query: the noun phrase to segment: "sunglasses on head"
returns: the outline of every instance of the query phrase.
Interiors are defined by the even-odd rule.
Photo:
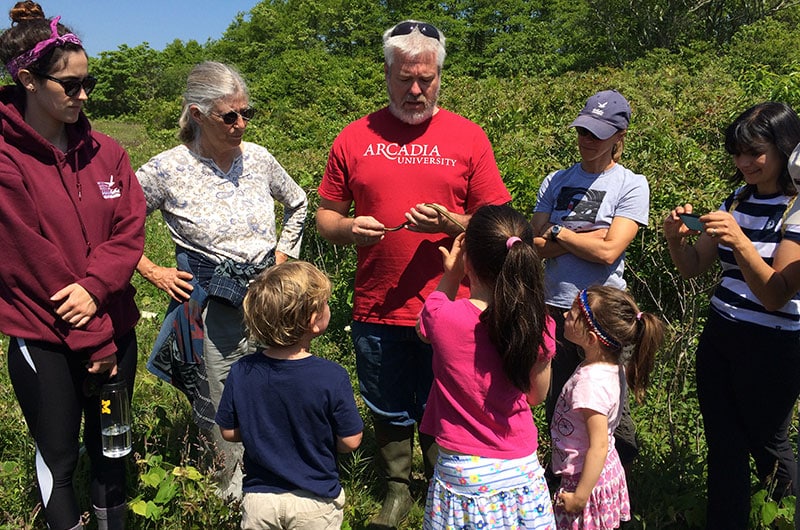
[[[416,29],[418,29],[420,33],[430,38],[441,40],[439,31],[435,26],[421,22],[410,22],[401,22],[395,26],[390,35],[392,37],[400,35],[407,35],[411,33]]]
[[[82,79],[61,79],[39,72],[34,72],[35,75],[55,82],[61,85],[64,90],[66,96],[71,97],[77,97],[80,93],[81,89],[89,96],[97,84],[97,79],[90,75],[87,76]]]
[[[222,120],[224,124],[228,125],[232,125],[236,123],[240,117],[246,122],[250,121],[254,117],[255,113],[255,109],[252,107],[246,107],[238,111],[232,110],[228,112],[223,114],[217,113],[211,113],[217,116]]]

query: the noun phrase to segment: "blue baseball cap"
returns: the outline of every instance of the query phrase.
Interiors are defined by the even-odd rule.
[[[590,97],[576,119],[571,123],[570,127],[582,127],[588,130],[598,138],[602,140],[608,139],[619,130],[626,130],[629,125],[631,114],[630,106],[626,99],[616,90],[606,90],[597,93]]]

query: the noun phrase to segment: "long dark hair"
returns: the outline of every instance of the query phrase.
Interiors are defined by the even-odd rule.
[[[784,195],[793,196],[797,193],[787,169],[787,163],[790,155],[800,141],[800,119],[794,110],[786,103],[769,101],[752,106],[737,117],[725,131],[725,150],[732,155],[743,153],[762,153],[769,144],[774,145],[782,156],[782,171],[778,179],[778,186]],[[752,195],[756,187],[748,184],[737,199],[742,200]],[[738,167],[729,180],[735,183],[742,181],[744,177]]]
[[[523,392],[528,392],[530,387],[530,373],[543,346],[543,336],[547,316],[544,298],[543,279],[541,260],[533,245],[533,230],[525,217],[509,206],[484,206],[477,210],[470,220],[465,237],[466,257],[473,272],[484,284],[493,286],[493,297],[487,308],[480,316],[480,321],[487,326],[490,338],[501,356],[505,373],[514,386]]]

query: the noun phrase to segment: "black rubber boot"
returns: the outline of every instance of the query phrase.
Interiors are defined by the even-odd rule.
[[[399,427],[375,420],[374,425],[376,441],[378,448],[378,455],[377,462],[380,474],[387,480],[387,492],[379,514],[370,521],[367,528],[377,530],[395,529],[407,516],[413,503],[410,493],[410,480],[413,454],[414,426]]]
[[[430,482],[433,476],[435,466],[438,459],[439,451],[439,447],[435,442],[435,437],[421,432],[419,434],[419,440],[423,458],[424,471],[426,482]]]

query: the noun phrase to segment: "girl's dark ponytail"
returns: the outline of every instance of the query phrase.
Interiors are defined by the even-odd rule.
[[[490,338],[501,356],[505,374],[516,388],[526,393],[530,390],[530,373],[538,359],[538,353],[543,347],[543,334],[546,328],[546,309],[544,298],[542,263],[533,245],[533,231],[526,218],[509,206],[484,206],[473,215],[467,229],[465,241],[467,258],[470,266],[481,281],[494,286],[493,299],[479,319],[487,326]]]

